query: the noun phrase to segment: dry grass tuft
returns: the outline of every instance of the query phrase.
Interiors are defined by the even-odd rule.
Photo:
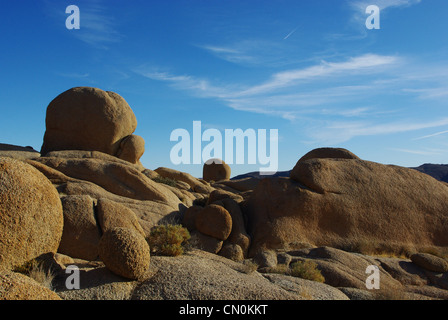
[[[18,267],[13,270],[16,272],[21,273],[31,278],[46,288],[53,291],[53,282],[55,275],[49,270],[44,268],[43,263],[38,262],[33,259]]]

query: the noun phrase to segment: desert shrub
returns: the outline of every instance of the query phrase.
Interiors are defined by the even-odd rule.
[[[290,274],[290,270],[288,266],[285,264],[277,264],[276,266],[268,268],[266,271],[269,273],[284,274],[288,275]]]
[[[292,263],[290,267],[289,274],[292,276],[314,281],[320,282],[324,283],[325,279],[322,275],[320,270],[317,268],[317,264],[311,261],[297,261],[299,262]]]
[[[43,264],[34,259],[27,262],[20,266],[16,267],[13,271],[23,274],[31,278],[45,287],[53,291],[53,285],[52,285],[55,275],[51,271],[46,269]]]
[[[249,274],[253,273],[253,272],[257,271],[258,267],[259,267],[258,264],[257,264],[251,260],[245,260],[241,263],[244,265],[244,273]]]
[[[174,187],[176,187],[176,180],[167,177],[163,177],[159,176],[152,179],[154,181],[158,183],[160,183],[168,185]]]
[[[176,256],[180,255],[184,253],[184,249],[183,244],[190,239],[190,235],[187,229],[179,225],[165,224],[167,225],[162,225],[156,226],[152,229],[148,238],[148,243],[151,249],[151,253],[156,255],[171,256]]]

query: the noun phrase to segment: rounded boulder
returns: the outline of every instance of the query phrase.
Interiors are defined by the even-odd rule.
[[[131,229],[118,227],[109,230],[104,233],[100,240],[98,248],[100,258],[111,272],[128,279],[139,280],[143,279],[149,268],[150,260],[150,249],[148,244],[143,236],[137,232]]]
[[[63,209],[57,190],[45,176],[32,166],[21,161],[8,158],[0,158],[0,269],[11,269],[48,252],[56,252],[62,236],[63,228]]]
[[[226,240],[229,236],[232,230],[232,218],[229,212],[223,207],[215,204],[211,204],[206,206],[205,208],[197,213],[195,223],[197,230],[204,234],[215,238],[221,240]]]
[[[120,150],[122,140],[130,135],[135,131],[137,124],[136,116],[126,101],[117,93],[89,87],[77,87],[65,91],[50,102],[46,112],[46,130],[41,151],[43,155],[51,151],[66,150],[79,150],[98,151],[115,156]]]
[[[220,159],[210,159],[204,163],[203,170],[203,179],[208,182],[213,181],[230,180],[231,170],[230,166]]]

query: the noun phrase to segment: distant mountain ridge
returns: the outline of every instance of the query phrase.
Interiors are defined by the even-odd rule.
[[[414,169],[427,174],[431,176],[440,181],[447,182],[448,184],[448,164],[424,164],[422,165],[411,169]]]
[[[438,180],[448,183],[448,164],[424,164],[418,167],[412,167],[410,168],[429,175]],[[291,170],[287,171],[280,171],[273,175],[269,176],[263,176],[258,172],[251,172],[233,177],[231,180],[236,180],[245,178],[250,177],[261,179],[268,177],[289,177]]]

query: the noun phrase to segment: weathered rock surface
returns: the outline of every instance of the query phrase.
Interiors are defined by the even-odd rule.
[[[137,121],[132,109],[122,97],[116,93],[95,88],[85,87],[77,87],[68,90],[56,97],[47,107],[46,118],[46,130],[41,151],[43,155],[51,151],[64,150],[79,150],[98,151],[115,156],[119,153],[122,140],[132,134],[136,129]]]
[[[40,284],[34,280],[22,274],[10,271],[2,271],[0,274],[0,300],[62,300],[56,293],[45,287]]]
[[[48,252],[56,252],[62,236],[63,228],[63,218],[62,207],[57,190],[44,175],[33,167],[21,161],[9,158],[0,158],[0,268],[11,269]]]
[[[210,193],[215,189],[202,180],[198,179],[187,173],[172,169],[170,168],[160,167],[154,170],[154,171],[162,177],[169,178],[178,181],[182,182],[187,183],[194,192],[203,193]]]
[[[204,234],[215,238],[221,240],[226,240],[229,236],[232,230],[232,220],[231,216],[227,210],[223,206],[212,204],[207,206],[202,210],[197,213],[195,225],[197,230]]]
[[[290,292],[293,292],[302,297],[308,300],[349,300],[346,294],[345,294],[340,290],[336,288],[329,285],[317,282],[290,276],[278,274],[263,274],[268,280],[282,288]]]
[[[448,272],[448,262],[444,259],[431,254],[425,253],[415,253],[417,254],[413,254],[410,258],[413,263],[427,270],[435,272],[442,273]]]
[[[33,159],[40,157],[40,153],[32,148],[33,147],[24,147],[13,145],[0,143],[0,157],[5,157],[12,158],[20,160]]]
[[[122,163],[102,159],[90,158],[81,159],[75,158],[41,157],[38,161],[73,178],[81,180],[89,181],[117,195],[138,200],[149,200],[162,202],[176,208],[180,201],[169,189],[153,181],[143,174],[133,166]]]
[[[124,205],[104,198],[100,198],[97,203],[97,217],[99,225],[101,229],[102,233],[107,233],[106,232],[115,228],[124,228],[131,229],[138,233],[144,237],[147,237],[143,229],[140,224],[138,219],[135,213],[130,209]]]
[[[231,170],[230,166],[220,159],[209,159],[204,163],[203,168],[203,179],[206,181],[213,181],[230,180]]]
[[[447,186],[429,176],[410,169],[354,159],[310,159],[296,164],[294,179],[284,178],[263,179],[245,204],[245,210],[249,218],[247,229],[252,238],[251,251],[260,247],[277,248],[286,248],[294,243],[307,242],[312,244],[339,247],[350,245],[364,241],[374,244],[383,243],[399,246],[448,246],[448,190]]]
[[[360,160],[360,158],[348,150],[343,148],[334,148],[322,147],[324,148],[320,148],[314,149],[310,151],[303,156],[298,160],[298,163],[300,163],[310,159],[356,159]]]
[[[87,195],[71,195],[62,197],[61,199],[63,207],[64,223],[62,238],[58,250],[58,252],[65,254],[74,258],[78,258],[88,260],[95,260],[98,256],[98,245],[101,234],[95,218],[95,204],[93,199]]]
[[[100,258],[109,270],[116,274],[129,279],[139,280],[144,279],[149,268],[150,262],[150,249],[148,244],[143,236],[132,229],[120,228],[114,228],[103,234],[100,240],[98,248]]]
[[[163,257],[152,257],[152,268],[158,269],[153,276],[139,285],[134,291],[133,299],[143,300],[147,299],[154,300],[229,300],[250,300],[254,299],[263,300],[301,300],[300,296],[289,292],[273,284],[258,273],[245,274],[243,265],[221,257],[200,251],[194,251],[175,258]]]

